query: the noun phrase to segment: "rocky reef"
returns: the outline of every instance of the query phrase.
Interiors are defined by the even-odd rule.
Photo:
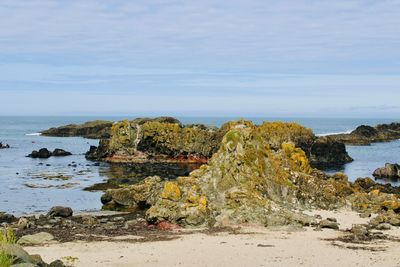
[[[110,138],[101,140],[98,147],[92,147],[86,155],[87,159],[113,162],[137,163],[150,162],[169,162],[206,163],[219,148],[223,137],[235,122],[228,122],[219,128],[202,125],[182,125],[177,119],[166,117],[151,119],[136,119],[132,121],[123,121],[116,123],[112,126]],[[311,130],[295,123],[271,122],[266,122],[259,126],[260,135],[269,145],[272,150],[280,149],[281,145],[287,141],[304,150],[312,166],[327,167],[341,165],[353,161],[347,153],[344,144],[332,139],[323,137],[316,137]]]
[[[331,177],[311,167],[306,154],[298,145],[307,139],[297,139],[289,134],[285,137],[267,134],[266,127],[270,129],[271,125],[257,126],[248,121],[231,122],[221,127],[225,132],[218,149],[206,163],[188,175],[179,177],[175,180],[163,180],[158,176],[149,177],[137,184],[118,189],[108,190],[101,198],[106,209],[126,209],[132,211],[145,211],[147,221],[156,224],[167,222],[187,226],[214,226],[247,223],[261,224],[267,226],[292,224],[309,225],[314,219],[298,211],[309,208],[334,209],[350,205],[359,212],[397,210],[400,202],[397,194],[384,193],[378,189],[369,191],[357,184],[348,183],[346,176],[339,173]]]
[[[400,123],[393,123],[389,124],[381,124],[374,127],[370,126],[364,125],[357,127],[354,131],[349,134],[345,134],[331,135],[330,137],[335,140],[346,144],[355,145],[369,145],[376,142],[386,142],[395,140],[400,139]]]
[[[377,178],[384,178],[399,179],[400,177],[400,165],[398,164],[394,164],[386,163],[384,167],[376,169],[373,174],[374,177]]]
[[[45,136],[62,137],[83,137],[91,139],[106,139],[110,137],[111,127],[113,122],[109,121],[98,120],[92,121],[77,125],[78,124],[72,124],[55,128],[52,128],[41,132],[41,134]]]

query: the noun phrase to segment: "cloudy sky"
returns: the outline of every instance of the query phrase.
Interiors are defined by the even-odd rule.
[[[260,116],[400,117],[400,1],[380,0],[280,0],[200,0],[137,0],[133,1],[119,0],[108,1],[94,0],[0,0],[0,115],[99,115],[134,114],[138,115],[223,116],[229,115]]]

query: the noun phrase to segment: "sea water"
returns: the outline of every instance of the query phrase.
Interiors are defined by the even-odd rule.
[[[137,168],[117,167],[105,163],[97,164],[85,159],[84,154],[91,145],[97,145],[99,141],[75,137],[64,138],[40,136],[39,132],[49,128],[74,123],[81,123],[92,120],[101,119],[111,120],[132,119],[137,116],[121,116],[117,117],[0,117],[0,142],[9,144],[12,148],[0,150],[0,210],[18,215],[43,212],[55,205],[71,206],[75,211],[92,210],[97,210],[101,208],[100,196],[103,192],[89,192],[82,189],[94,184],[104,182],[111,178],[142,177]],[[377,143],[370,146],[346,146],[350,155],[355,161],[346,165],[339,169],[327,170],[328,172],[343,171],[352,182],[359,177],[371,177],[374,170],[387,162],[394,163],[400,163],[400,140],[386,143]],[[246,118],[257,124],[267,121],[276,121],[297,122],[313,130],[316,135],[323,135],[350,132],[360,125],[373,125],[398,121],[398,119],[354,119],[326,118],[267,118]],[[32,150],[37,150],[41,148],[47,148],[51,150],[59,148],[72,152],[73,156],[63,157],[54,157],[47,159],[34,159],[26,157]],[[206,117],[177,117],[183,124],[196,123],[201,123],[209,125],[221,126],[224,122],[238,118]],[[377,180],[383,183],[389,182],[395,185],[400,183],[395,180]]]

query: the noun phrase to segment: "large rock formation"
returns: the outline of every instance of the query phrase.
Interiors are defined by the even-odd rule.
[[[72,124],[55,128],[52,128],[41,132],[41,134],[45,136],[64,137],[83,137],[93,139],[106,139],[110,137],[110,133],[113,122],[109,121],[98,120],[92,121],[77,125],[76,124]]]
[[[265,128],[270,126],[263,125],[258,127],[247,121],[227,123],[223,128],[226,132],[220,144],[218,151],[209,159],[208,163],[193,172],[188,176],[180,177],[172,181],[163,181],[158,177],[149,177],[142,182],[122,189],[109,190],[103,195],[102,200],[106,208],[126,208],[132,210],[145,209],[147,221],[157,224],[164,221],[185,225],[197,226],[202,225],[224,225],[234,223],[255,223],[267,225],[306,224],[310,223],[311,218],[295,210],[313,207],[327,209],[337,208],[346,205],[346,197],[354,193],[355,189],[347,182],[347,178],[343,175],[328,176],[317,170],[310,167],[309,162],[304,151],[294,145],[295,139],[290,142],[283,142],[289,138],[272,138],[266,132]]]
[[[389,124],[381,124],[374,127],[364,125],[360,126],[355,130],[349,134],[345,134],[331,135],[330,137],[334,139],[339,142],[352,145],[369,145],[376,142],[385,142],[400,139],[400,123],[393,123]]]
[[[400,177],[400,165],[398,164],[393,164],[387,163],[386,162],[385,167],[376,169],[373,174],[374,177],[379,178],[386,178],[399,179]]]
[[[206,162],[218,148],[218,146],[222,138],[221,130],[214,127],[207,127],[203,125],[192,125],[182,126],[178,120],[166,117],[152,119],[136,119],[132,121],[125,120],[114,124],[111,130],[111,137],[107,140],[101,140],[98,148],[92,146],[87,155],[87,159],[103,160],[111,162],[133,162],[131,163],[146,162]]]
[[[116,123],[112,126],[110,139],[100,141],[99,147],[92,147],[87,154],[87,159],[115,162],[128,162],[132,163],[145,162],[188,162],[205,163],[218,149],[224,135],[234,122],[228,122],[220,128],[197,125],[188,125],[184,126],[178,121],[172,118],[162,118],[152,119],[138,119],[131,121],[124,121]],[[278,150],[284,142],[290,142],[305,151],[313,166],[325,167],[341,165],[352,161],[343,144],[328,138],[317,138],[311,130],[295,123],[271,122],[266,122],[259,126],[260,135],[269,145],[272,150]]]

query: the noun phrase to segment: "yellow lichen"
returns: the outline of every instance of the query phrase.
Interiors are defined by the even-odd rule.
[[[176,182],[168,181],[170,182],[166,182],[164,185],[163,191],[161,193],[161,198],[166,199],[168,199],[174,201],[178,201],[181,197],[181,191],[179,187]]]

